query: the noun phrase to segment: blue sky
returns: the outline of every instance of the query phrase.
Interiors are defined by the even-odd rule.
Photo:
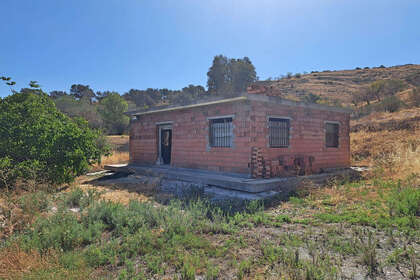
[[[385,65],[389,66],[420,62],[420,0],[378,0],[348,1],[326,0],[313,1],[247,0],[176,0],[170,1],[122,0],[2,0],[0,4],[0,75],[12,76],[17,83],[16,90],[26,86],[30,80],[38,80],[44,90],[68,90],[73,83],[89,84],[94,90],[113,90],[123,93],[131,89],[160,88],[179,89],[189,84],[206,84],[207,78],[206,74],[214,56],[218,54],[234,57],[248,56],[255,66],[260,79],[279,76],[288,72],[299,72],[317,70],[351,69],[358,67]],[[9,94],[7,86],[0,85],[0,97]]]

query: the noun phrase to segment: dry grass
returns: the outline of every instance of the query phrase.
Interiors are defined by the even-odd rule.
[[[0,252],[0,279],[20,279],[23,274],[29,273],[35,270],[46,269],[57,263],[57,258],[51,253],[41,256],[39,252],[35,250],[29,251],[31,252],[26,252],[16,245],[14,245],[7,247],[3,248]]]
[[[107,139],[111,147],[112,153],[110,156],[105,156],[101,158],[101,163],[93,166],[93,171],[102,170],[105,165],[116,164],[121,164],[129,162],[129,136],[125,135],[116,135],[112,136],[107,136]]]
[[[81,266],[76,270],[64,267],[60,262],[60,253],[53,250],[49,250],[41,255],[37,250],[25,251],[16,244],[11,245],[0,249],[0,279],[10,280],[19,279],[72,279],[76,280],[95,279],[98,277],[91,277],[92,270],[81,263]]]
[[[314,199],[314,205],[316,205],[318,209],[325,207],[327,201],[328,206],[335,206],[339,204],[349,206],[365,201],[380,201],[380,196],[378,192],[379,187],[373,184],[366,183],[356,188],[344,188],[339,185],[334,185],[330,187],[322,188],[315,189],[311,190],[311,195]]]
[[[103,169],[105,165],[115,164],[119,164],[128,163],[129,161],[129,152],[123,152],[113,151],[113,152],[110,156],[106,156],[102,157],[101,162],[100,164],[95,164],[92,168],[93,171],[101,170]]]
[[[362,131],[351,133],[352,164],[357,165],[365,165],[383,169],[387,175],[399,178],[403,178],[415,172],[420,172],[420,130],[400,130],[398,131],[388,131],[370,132]]]
[[[295,77],[288,79],[282,79],[278,81],[274,81],[264,82],[271,87],[272,94],[285,97],[300,96],[304,93],[312,93],[324,97],[338,100],[345,105],[350,105],[352,95],[376,80],[391,79],[398,79],[409,82],[413,76],[417,75],[420,71],[420,65],[405,65],[383,68],[351,70],[329,71],[320,72],[305,74],[299,78]]]
[[[113,136],[108,136],[106,137],[112,148],[112,150],[116,151],[125,152],[123,151],[128,152],[129,146],[128,147],[129,140],[129,136],[127,135],[111,135]]]
[[[112,155],[105,157],[102,158],[101,162],[101,166],[109,164],[126,163],[129,161],[129,152],[118,152],[114,151]]]
[[[124,205],[128,205],[130,201],[135,200],[142,202],[146,202],[150,198],[142,193],[133,192],[123,189],[113,189],[108,187],[89,185],[91,184],[83,184],[78,186],[84,191],[87,192],[90,190],[93,190],[101,193],[100,198],[101,199],[114,202],[123,204]],[[71,191],[71,189],[68,190]]]
[[[420,108],[411,108],[409,109],[404,109],[397,112],[392,113],[386,112],[374,112],[366,116],[359,119],[353,120],[350,122],[352,132],[363,131],[379,131],[388,130],[392,131],[401,130],[405,130],[409,131],[420,130]]]

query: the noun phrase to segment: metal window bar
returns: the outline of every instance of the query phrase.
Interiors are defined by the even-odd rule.
[[[326,126],[326,146],[329,147],[338,147],[339,141],[339,124],[331,123],[327,123]]]
[[[222,119],[218,119],[210,120],[210,145],[213,147],[231,147],[232,145],[232,118],[220,118]]]
[[[289,147],[290,120],[289,119],[271,118],[269,120],[269,143],[270,147]]]

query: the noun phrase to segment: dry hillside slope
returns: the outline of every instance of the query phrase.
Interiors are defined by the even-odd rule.
[[[308,74],[296,75],[282,78],[277,80],[263,81],[258,82],[257,84],[266,86],[270,94],[286,97],[291,97],[295,96],[299,97],[310,93],[332,99],[336,99],[345,104],[351,103],[351,96],[373,82],[379,80],[394,79],[403,81],[408,88],[420,86],[420,65],[412,64],[407,65],[388,67],[379,67],[368,69],[360,69],[333,71],[313,72]]]

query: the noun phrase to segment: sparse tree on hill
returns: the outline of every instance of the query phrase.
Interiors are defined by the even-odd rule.
[[[212,65],[209,69],[207,74],[208,78],[207,84],[209,92],[213,94],[220,93],[224,91],[228,91],[232,90],[228,87],[230,83],[229,76],[229,67],[228,65],[229,61],[227,57],[222,55],[219,55],[214,57]]]
[[[129,118],[123,113],[129,108],[127,102],[118,93],[114,92],[109,94],[101,100],[99,107],[99,112],[102,117],[106,131],[110,134],[122,134],[127,128],[129,122]]]
[[[318,95],[312,94],[314,93],[310,93],[303,96],[303,101],[307,103],[318,103],[321,99],[322,98]]]
[[[411,94],[411,101],[413,106],[416,107],[420,107],[420,87],[416,87],[418,88],[413,88]]]
[[[93,99],[96,96],[94,92],[89,86],[90,85],[73,84],[71,87],[70,91],[70,95],[74,96],[74,98],[79,99],[77,100],[84,99],[89,100],[90,103],[92,103]]]
[[[64,91],[51,91],[50,93],[50,97],[54,99],[58,98],[69,95]]]
[[[98,113],[96,104],[92,104],[85,99],[77,100],[72,96],[68,95],[64,95],[53,99],[54,102],[59,110],[68,116],[72,118],[76,118],[80,117],[84,119],[88,122],[90,128],[99,129],[103,127],[103,121],[101,115]]]
[[[214,57],[212,65],[207,73],[208,79],[207,84],[209,93],[214,94],[219,94],[223,95],[242,92],[246,90],[247,86],[256,81],[257,79],[255,68],[249,58],[245,57],[242,59],[230,59],[223,55],[219,55]]]
[[[130,101],[136,104],[136,107],[141,108],[149,107],[154,105],[158,103],[162,98],[161,93],[159,90],[150,88],[146,90],[142,90],[132,89],[128,92],[123,95],[123,98],[128,101]]]

